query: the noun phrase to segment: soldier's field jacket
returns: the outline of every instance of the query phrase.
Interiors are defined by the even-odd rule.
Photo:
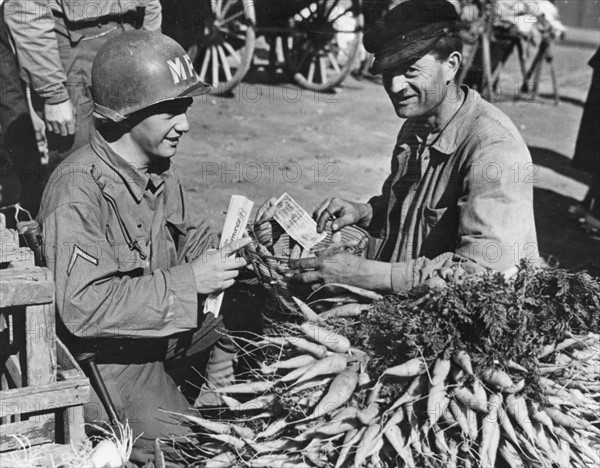
[[[53,174],[45,190],[38,219],[42,227],[46,259],[55,276],[57,309],[64,324],[70,333],[81,338],[159,338],[196,328],[198,324],[198,297],[193,272],[188,262],[202,254],[214,241],[205,224],[194,226],[189,222],[183,188],[167,159],[165,169],[150,173],[132,166],[112,150],[100,134],[96,132],[89,145],[78,150],[60,164]]]

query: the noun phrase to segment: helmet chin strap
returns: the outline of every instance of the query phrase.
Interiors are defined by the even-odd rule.
[[[127,119],[127,117],[107,107],[94,103],[94,109],[93,113],[94,117],[101,118],[105,118],[117,123],[123,121]]]

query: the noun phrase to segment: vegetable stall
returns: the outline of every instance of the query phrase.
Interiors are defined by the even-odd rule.
[[[481,276],[462,276],[458,270],[447,287],[421,286],[407,293],[383,297],[375,293],[341,285],[326,285],[302,300],[294,298],[299,307],[284,320],[266,312],[264,333],[252,339],[238,339],[239,353],[255,362],[233,386],[216,389],[222,400],[221,406],[198,408],[198,414],[178,415],[182,424],[190,425],[191,437],[172,441],[187,466],[218,467],[362,467],[594,467],[600,465],[600,363],[598,325],[600,314],[600,282],[584,273],[571,273],[564,270],[542,270],[524,262],[510,279],[496,272]]]

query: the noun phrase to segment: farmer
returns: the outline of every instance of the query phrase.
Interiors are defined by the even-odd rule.
[[[183,426],[174,423],[167,411],[183,413],[191,406],[175,384],[194,377],[193,366],[201,370],[199,358],[208,359],[207,379],[215,385],[223,384],[234,353],[230,342],[221,339],[222,321],[210,313],[203,315],[202,306],[206,295],[225,290],[233,284],[245,261],[236,257],[233,245],[214,251],[207,251],[214,241],[205,224],[191,225],[184,191],[171,162],[182,136],[190,130],[186,112],[194,97],[206,92],[207,86],[199,81],[184,50],[173,40],[159,33],[140,31],[129,31],[107,41],[98,53],[92,68],[92,91],[97,127],[90,144],[73,153],[57,167],[44,193],[39,219],[43,230],[47,264],[54,271],[60,336],[76,356],[86,352],[94,353],[100,372],[122,420],[127,419],[138,439],[131,459],[143,463],[152,455],[155,438],[186,432]],[[94,392],[91,404],[86,406],[86,421],[108,419]],[[203,356],[212,347],[210,358]]]
[[[373,235],[367,260],[341,251],[321,258],[296,260],[291,266],[300,270],[294,278],[303,283],[344,283],[387,292],[406,290],[425,281],[437,284],[464,274],[489,270],[506,271],[524,258],[537,262],[538,254],[533,209],[533,193],[531,156],[523,139],[511,121],[498,109],[482,99],[478,93],[455,82],[463,57],[455,7],[445,0],[408,0],[389,11],[366,32],[364,42],[366,50],[375,54],[371,74],[382,74],[383,85],[399,118],[405,119],[394,148],[390,173],[379,194],[364,204],[331,197],[320,204],[314,214],[320,231],[330,220],[334,231],[352,223],[365,228]]]

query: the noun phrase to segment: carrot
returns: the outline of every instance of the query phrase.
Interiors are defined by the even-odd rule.
[[[322,397],[325,392],[326,391],[321,388],[306,396],[304,396],[297,401],[297,404],[305,408],[311,408],[315,406]]]
[[[368,373],[366,372],[360,372],[359,375],[359,379],[358,386],[362,388],[367,386],[371,383],[371,379]]]
[[[468,375],[473,375],[473,370],[470,357],[465,350],[459,350],[452,355],[452,360],[464,370]]]
[[[587,425],[586,423],[572,416],[563,413],[559,410],[555,408],[547,407],[543,410],[549,417],[555,425],[558,425],[570,429],[584,429]]]
[[[345,463],[349,455],[351,450],[361,439],[363,435],[367,428],[362,428],[360,429],[355,429],[348,432],[345,437],[337,460],[334,468],[341,468]]]
[[[523,463],[521,458],[514,448],[510,444],[504,441],[500,445],[499,452],[502,457],[510,468],[523,468]]]
[[[302,459],[295,457],[289,457],[288,455],[284,455],[278,458],[270,456],[251,459],[243,462],[250,468],[314,468],[313,465],[305,463]]]
[[[358,376],[356,372],[350,369],[346,369],[335,377],[328,391],[318,404],[312,413],[309,417],[310,419],[322,416],[331,412],[343,405],[352,395],[358,383]]]
[[[551,451],[551,447],[545,433],[544,426],[537,422],[532,422],[532,423],[536,437],[535,438],[535,444],[541,449],[545,452],[550,453]]]
[[[369,393],[366,404],[369,405],[378,401],[379,399],[380,393],[383,387],[383,383],[381,381],[377,381]]]
[[[276,395],[269,394],[267,395],[262,395],[246,402],[242,403],[226,395],[222,395],[221,397],[231,411],[253,411],[258,410],[271,409],[276,400]]]
[[[526,382],[525,379],[521,379],[514,385],[504,390],[507,393],[519,393],[523,391],[525,387]]]
[[[503,436],[512,443],[516,447],[520,449],[518,438],[515,430],[503,407],[499,407],[497,410],[498,420],[502,429]]]
[[[418,375],[423,374],[427,371],[427,365],[424,359],[420,358],[414,358],[404,363],[387,369],[383,372],[382,376],[407,377],[414,377]]]
[[[351,303],[338,306],[333,308],[328,311],[322,313],[318,316],[321,320],[325,320],[333,318],[352,318],[361,316],[362,313],[370,308],[370,306],[366,306],[362,304],[356,303]]]
[[[370,425],[375,418],[379,415],[380,409],[379,404],[375,403],[370,403],[366,408],[359,412],[357,416],[359,421],[366,426]]]
[[[308,305],[298,298],[294,296],[292,296],[293,301],[295,302],[301,312],[307,320],[312,321],[319,321],[319,315],[314,311]]]
[[[446,456],[450,454],[450,449],[446,440],[445,436],[445,432],[435,423],[432,427],[436,444],[437,447],[440,453]]]
[[[294,384],[288,391],[288,395],[291,395],[299,393],[309,389],[317,387],[321,387],[328,384],[333,379],[331,377],[320,378],[318,377],[299,384]]]
[[[368,457],[380,449],[382,443],[381,424],[373,424],[367,428],[360,442],[356,451],[353,467],[360,467],[365,462]]]
[[[221,434],[229,434],[231,431],[230,425],[216,421],[209,420],[189,414],[179,413],[171,413],[178,415],[182,417],[201,428],[212,433]]]
[[[481,374],[481,378],[489,385],[493,387],[497,390],[504,391],[504,390],[514,386],[514,383],[510,377],[504,371],[496,369],[496,370],[487,368]]]
[[[229,445],[237,451],[241,451],[245,448],[246,444],[243,440],[233,436],[225,434],[210,434],[206,434],[211,438],[223,443]]]
[[[518,424],[527,436],[530,441],[534,441],[535,437],[533,426],[529,417],[526,403],[524,397],[517,397],[513,394],[511,394],[506,397],[506,406],[508,413]]]
[[[450,360],[443,357],[438,357],[435,362],[431,374],[431,386],[433,387],[444,383],[450,371],[451,364]]]
[[[465,413],[465,407],[454,400],[450,400],[449,405],[450,412],[452,416],[457,423],[464,437],[470,437],[470,430],[469,425],[467,421],[467,416]]]
[[[279,438],[281,439],[277,439],[260,443],[252,440],[245,439],[246,444],[251,447],[254,452],[258,454],[271,453],[283,451],[288,451],[292,450],[295,446],[294,442],[283,438]]]
[[[229,468],[233,466],[236,459],[235,454],[231,452],[225,452],[205,461],[203,466],[206,468]]]
[[[305,322],[299,326],[304,333],[304,334],[314,341],[325,346],[332,351],[344,354],[351,348],[349,340],[345,337],[313,322]]]
[[[302,354],[283,361],[277,361],[265,367],[270,368],[274,370],[285,369],[293,369],[309,365],[315,362],[316,360],[314,357],[308,354]]]
[[[476,398],[474,394],[464,387],[456,387],[450,394],[458,401],[467,407],[473,409],[474,411],[487,413],[488,410],[487,405],[483,404]]]
[[[318,376],[332,374],[337,374],[343,371],[346,367],[347,363],[347,359],[345,356],[338,354],[334,354],[320,360],[309,366],[309,367],[296,382],[297,385]]]
[[[426,374],[422,374],[415,377],[403,395],[398,398],[388,410],[391,411],[401,406],[410,401],[412,401],[422,395],[425,391],[427,387],[428,378]]]
[[[398,426],[394,424],[384,429],[384,435],[388,441],[392,446],[398,455],[403,456],[402,455],[407,444],[407,442],[403,436]]]
[[[357,421],[358,409],[352,407],[344,408],[344,409],[330,421],[323,424],[317,425],[303,432],[296,437],[295,440],[305,440],[311,436],[317,434],[330,436],[348,432],[349,431],[357,428]]]
[[[539,405],[532,403],[529,408],[530,410],[530,416],[533,422],[539,423],[543,425],[552,431],[554,427],[552,420],[547,413],[539,408]]]
[[[526,368],[517,363],[512,360],[508,360],[506,363],[506,365],[509,369],[514,370],[520,372],[526,373],[528,372]]]
[[[274,422],[263,431],[256,435],[256,439],[262,439],[269,438],[274,436],[280,432],[286,427],[288,423],[286,422],[285,417]]]
[[[481,406],[485,406],[488,407],[488,403],[487,396],[485,389],[484,389],[482,384],[480,380],[475,379],[472,384],[473,394]]]
[[[488,447],[486,459],[489,461],[490,468],[496,467],[496,460],[498,451],[498,447],[500,442],[501,436],[501,431],[498,425],[496,423],[495,428],[493,433]]]
[[[449,404],[449,399],[446,394],[444,382],[431,386],[429,392],[427,400],[427,413],[429,416],[429,421],[431,426],[437,423],[443,412]]]
[[[458,384],[462,384],[465,380],[466,376],[464,370],[460,367],[455,365],[451,367],[450,374],[452,381]]]
[[[470,408],[465,406],[464,410],[464,414],[466,418],[469,429],[469,435],[472,440],[476,440],[478,433],[478,424],[476,412]]]
[[[399,424],[403,420],[405,416],[405,412],[402,408],[398,408],[390,417],[385,424],[383,430],[384,433],[390,426]]]
[[[263,393],[269,391],[273,387],[274,383],[267,381],[259,381],[255,382],[250,382],[234,384],[222,387],[215,388],[213,391],[220,393]]]
[[[327,349],[325,346],[311,342],[303,338],[299,337],[286,337],[286,342],[300,350],[311,354],[317,358],[321,359],[327,356]]]

